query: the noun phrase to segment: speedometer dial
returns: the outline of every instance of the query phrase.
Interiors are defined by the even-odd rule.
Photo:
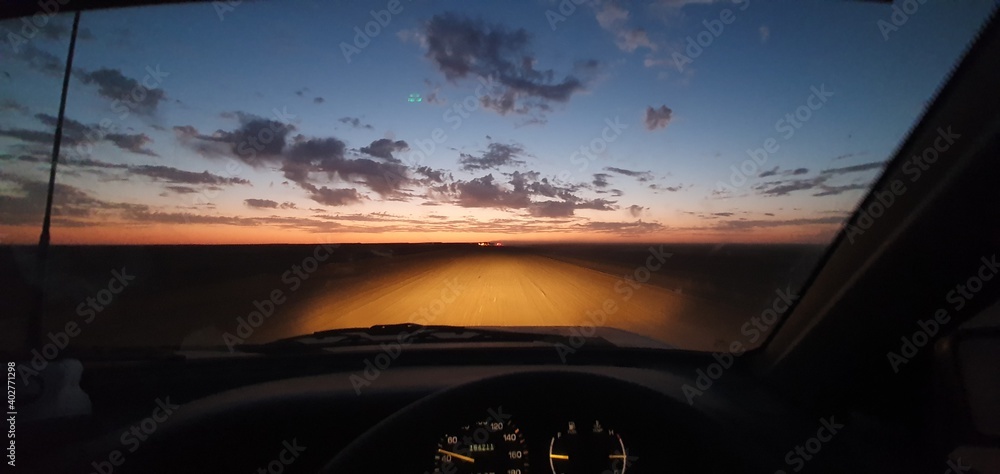
[[[462,474],[466,473],[525,474],[529,473],[528,450],[522,433],[510,420],[502,421],[487,420],[464,426],[452,434],[446,434],[439,440],[437,452],[435,456],[435,473],[449,473]]]

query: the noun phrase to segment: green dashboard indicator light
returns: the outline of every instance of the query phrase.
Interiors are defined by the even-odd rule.
[[[413,103],[423,102],[422,101],[422,97],[418,94],[410,94],[408,98],[408,102]]]

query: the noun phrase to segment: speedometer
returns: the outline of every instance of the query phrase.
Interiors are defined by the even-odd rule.
[[[464,426],[452,434],[446,434],[439,441],[435,459],[435,473],[450,473],[461,474],[466,473],[525,474],[529,472],[528,450],[523,435],[517,427],[509,420],[503,421],[487,420]]]

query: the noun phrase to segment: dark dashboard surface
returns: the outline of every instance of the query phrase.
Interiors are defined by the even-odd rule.
[[[339,453],[360,453],[361,465],[332,472],[461,472],[697,472],[722,470],[755,471],[754,465],[781,463],[784,452],[802,431],[789,424],[789,418],[800,418],[806,430],[816,421],[778,408],[777,403],[747,387],[738,369],[688,404],[683,386],[696,383],[698,356],[672,373],[657,369],[603,365],[582,367],[559,365],[476,365],[429,367],[402,367],[383,372],[359,393],[352,379],[359,371],[334,371],[249,384],[190,400],[171,396],[171,387],[164,383],[149,388],[148,403],[133,410],[96,403],[93,419],[74,436],[63,432],[55,464],[38,466],[45,472],[201,472],[256,472],[278,459],[282,472],[317,472]],[[144,427],[141,420],[160,418],[155,409],[162,400],[176,407],[165,417]],[[519,450],[519,461],[498,463],[498,454],[509,456]],[[177,379],[177,386],[201,385],[204,381]],[[478,459],[480,470],[452,454]],[[39,425],[39,432],[52,437],[51,426]],[[95,371],[90,380],[116,376]],[[585,458],[590,469],[582,470],[575,465]],[[783,419],[781,425],[768,425],[767,419]],[[122,399],[144,399],[130,394]],[[237,363],[230,372],[234,381]]]

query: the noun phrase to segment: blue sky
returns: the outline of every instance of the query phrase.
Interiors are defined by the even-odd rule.
[[[399,2],[260,2],[220,11],[210,3],[83,13],[66,116],[79,126],[68,126],[53,222],[56,243],[548,240],[828,242],[866,191],[994,7],[990,1],[921,5],[893,28],[893,7],[862,2],[751,2],[662,0],[658,2]],[[59,15],[23,43],[11,43],[10,34],[24,34],[21,21],[0,22],[6,40],[0,50],[0,229],[5,241],[31,242],[37,239],[52,124],[56,111],[70,18]],[[734,171],[770,138],[778,149],[733,182]],[[809,115],[789,133],[787,114]],[[374,28],[373,9],[388,23]],[[354,41],[365,25],[374,35]],[[271,139],[261,146],[246,142],[252,137]]]

